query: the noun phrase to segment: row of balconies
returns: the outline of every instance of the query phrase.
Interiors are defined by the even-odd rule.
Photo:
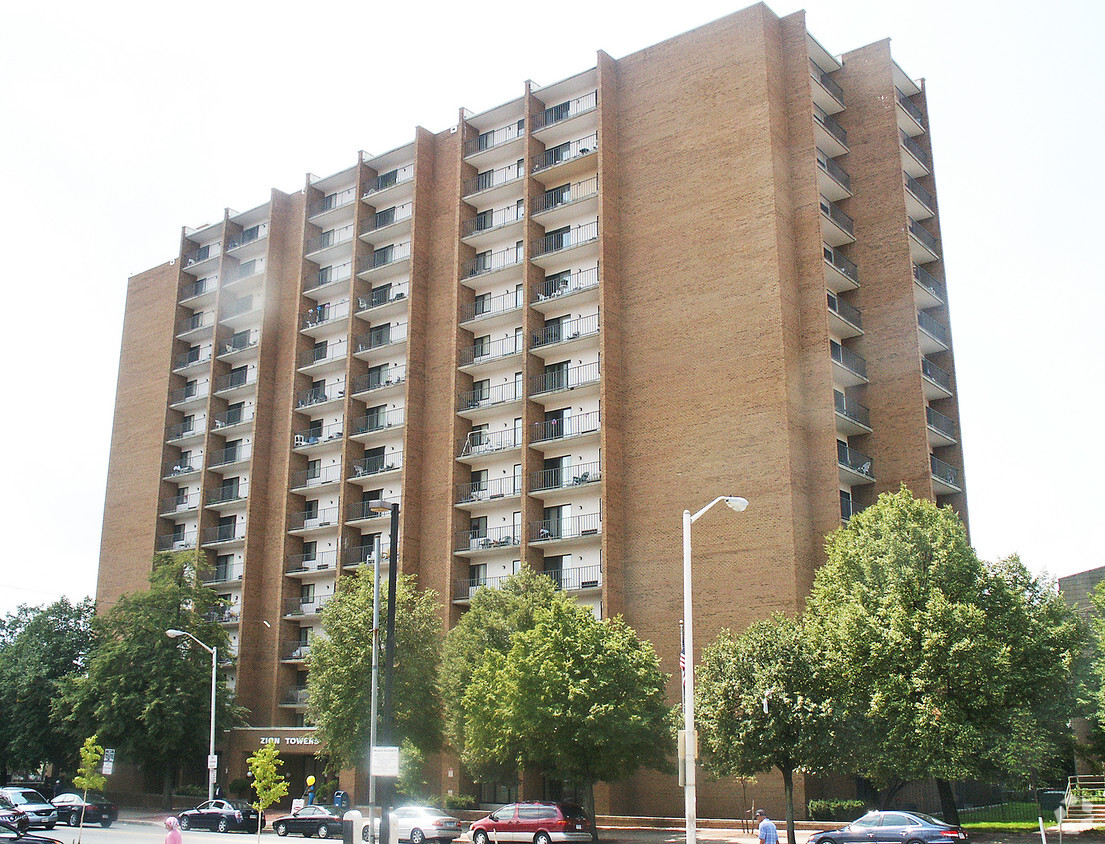
[[[210,429],[224,435],[234,428],[251,423],[254,417],[253,407],[236,406],[224,411],[212,414],[210,418]],[[205,432],[205,428],[197,426],[197,420],[190,418],[168,426],[166,434],[167,441],[174,442],[202,436]]]
[[[588,93],[548,108],[541,112],[530,115],[530,124],[535,134],[548,127],[560,124],[597,109],[597,90]],[[523,118],[498,128],[480,133],[477,137],[466,142],[464,150],[465,157],[471,157],[487,151],[502,147],[524,136],[525,119]]]
[[[585,541],[601,535],[602,524],[600,512],[533,521],[527,526],[526,539],[531,544],[541,546],[573,540]],[[454,552],[461,554],[467,554],[521,546],[523,532],[516,525],[491,528],[484,527],[459,531],[455,533]]]
[[[530,398],[597,385],[601,378],[598,361],[575,366],[551,369],[531,377],[529,394]],[[471,390],[461,391],[457,396],[457,413],[463,413],[519,401],[524,397],[521,381],[515,380],[500,384],[492,385],[486,381],[480,382]]]
[[[155,543],[156,551],[168,551],[187,550],[196,548],[197,537],[201,539],[203,545],[207,546],[243,542],[247,533],[244,523],[233,525],[218,525],[205,528],[201,537],[195,529],[157,535]]]
[[[598,461],[581,464],[540,470],[531,473],[529,490],[530,494],[560,490],[584,488],[601,481],[601,467]],[[456,504],[460,505],[493,501],[518,497],[522,494],[521,478],[513,475],[506,477],[458,484]]]
[[[559,590],[574,592],[584,592],[601,589],[601,564],[545,570],[543,574],[551,579]],[[497,577],[478,577],[459,582],[454,587],[453,598],[454,602],[467,603],[479,588],[498,589],[512,574]]]

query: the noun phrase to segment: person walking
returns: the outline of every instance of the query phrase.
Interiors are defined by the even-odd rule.
[[[169,817],[165,819],[164,824],[168,831],[165,840],[164,844],[182,844],[182,836],[180,830],[179,821],[174,817]]]
[[[756,817],[758,821],[758,839],[761,844],[779,844],[778,833],[776,825],[767,817],[766,812],[762,809],[756,810]]]

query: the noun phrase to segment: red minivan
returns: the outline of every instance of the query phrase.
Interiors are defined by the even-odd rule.
[[[592,822],[582,807],[573,804],[531,801],[506,805],[471,825],[470,834],[473,844],[496,844],[510,842],[520,842],[536,844],[559,844],[563,842],[586,842],[592,840],[594,827]]]

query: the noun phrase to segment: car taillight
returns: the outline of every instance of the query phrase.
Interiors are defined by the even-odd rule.
[[[941,830],[940,833],[943,836],[954,838],[966,838],[966,835],[961,830],[952,829],[948,830]]]

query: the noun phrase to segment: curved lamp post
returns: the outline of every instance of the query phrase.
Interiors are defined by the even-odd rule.
[[[729,508],[736,512],[742,512],[748,507],[748,501],[742,497],[730,496],[719,496],[694,514],[684,509],[683,519],[684,652],[685,656],[684,704],[685,754],[685,796],[686,844],[696,844],[696,764],[697,746],[694,722],[694,694],[691,553],[691,525],[718,503],[724,501]]]
[[[167,629],[166,634],[169,638],[176,639],[182,636],[186,636],[206,651],[211,654],[210,722],[209,747],[208,801],[212,800],[214,796],[214,769],[210,768],[211,761],[215,756],[216,681],[217,673],[217,648],[208,646],[193,635],[186,631],[175,629]]]

